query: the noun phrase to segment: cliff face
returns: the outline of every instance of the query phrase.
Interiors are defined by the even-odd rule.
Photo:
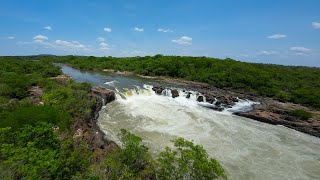
[[[95,151],[97,155],[94,161],[99,162],[103,156],[104,157],[106,153],[114,150],[118,147],[116,143],[105,138],[105,133],[101,130],[97,124],[97,121],[99,116],[99,112],[103,106],[115,100],[115,94],[112,90],[99,86],[92,88],[91,93],[91,97],[95,99],[96,103],[95,109],[93,111],[92,117],[89,122],[84,121],[78,118],[73,125],[73,130],[74,134],[73,137],[74,141],[79,143],[82,141],[86,141],[92,150]]]

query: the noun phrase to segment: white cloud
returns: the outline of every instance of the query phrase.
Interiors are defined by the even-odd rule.
[[[180,39],[176,40],[172,40],[173,43],[175,43],[183,45],[192,45],[192,38],[187,36],[182,36]]]
[[[290,50],[294,52],[298,55],[302,55],[303,54],[308,53],[312,50],[304,47],[291,47]]]
[[[135,26],[134,31],[140,32],[144,32],[144,30],[145,29],[136,27]]]
[[[106,27],[103,29],[105,32],[110,32],[108,33],[112,32],[112,28],[108,27]]]
[[[16,38],[12,36],[11,36],[6,38],[10,40],[12,40]]]
[[[145,51],[130,49],[132,50],[122,50],[119,55],[123,57],[127,57],[138,56],[142,56],[153,55],[156,53],[146,52]]]
[[[259,52],[256,54],[261,55],[273,55],[279,53],[275,51],[270,51],[264,50]]]
[[[54,42],[57,48],[61,48],[65,50],[88,50],[88,47],[84,45],[77,41],[70,41],[72,42],[68,41],[61,40],[57,40]]]
[[[313,28],[318,29],[320,29],[320,22],[313,22],[312,24]]]
[[[109,50],[109,45],[107,43],[103,42],[101,42],[100,45],[100,49],[103,50]]]
[[[288,35],[280,34],[275,34],[270,36],[269,36],[266,38],[273,39],[280,39],[288,37],[286,36]]]
[[[98,37],[97,40],[101,42],[104,42],[105,40],[106,39],[102,37]]]
[[[35,43],[42,43],[47,40],[48,40],[48,37],[42,35],[38,35],[33,37]]]
[[[167,33],[168,32],[173,32],[173,30],[168,29],[158,28],[159,29],[156,31],[161,32]]]
[[[52,31],[52,27],[50,26],[45,26],[44,29],[46,29],[50,31]]]

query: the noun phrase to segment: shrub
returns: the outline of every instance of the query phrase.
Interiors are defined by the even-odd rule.
[[[1,119],[0,122],[0,127],[10,127],[14,130],[16,130],[27,124],[32,125],[34,125],[39,122],[44,122],[51,123],[55,125],[59,126],[60,129],[65,130],[69,129],[70,126],[72,122],[72,119],[70,115],[64,111],[59,111],[53,107],[45,106],[31,106],[29,107],[21,107],[9,113],[5,119]]]
[[[67,111],[68,112],[74,117],[79,117],[82,119],[88,119],[91,117],[91,113],[93,108],[95,104],[94,100],[89,98],[88,88],[86,84],[82,85],[72,85],[70,86],[77,89],[73,89],[69,87],[59,87],[50,91],[47,92],[43,95],[43,99],[46,105],[52,106],[63,111]],[[85,90],[83,90],[79,89],[81,88]]]
[[[156,174],[157,174],[157,179],[208,179],[212,179],[220,177],[227,179],[224,170],[217,160],[210,158],[209,157],[206,151],[202,146],[198,145],[194,145],[192,142],[184,140],[183,138],[179,138],[173,141],[175,149],[174,150],[168,147],[164,151],[159,154],[158,159]]]
[[[143,144],[141,138],[123,129],[122,129],[120,135],[119,133],[119,138],[121,142],[121,147],[112,152],[109,153],[106,158],[100,166],[100,167],[93,166],[89,169],[91,169],[91,177],[95,177],[99,176],[102,179],[133,179],[148,174],[151,176],[153,175],[152,159],[147,147]],[[101,169],[106,171],[101,173]]]
[[[11,128],[0,128],[0,179],[71,179],[81,173],[85,172],[87,167],[89,166],[89,158],[91,154],[87,147],[79,145],[75,146],[71,137],[62,141],[58,138],[58,134],[53,131],[53,124],[41,122],[34,125],[35,126],[27,125],[21,128],[17,131],[12,131]]]
[[[312,114],[311,113],[306,111],[302,109],[299,109],[291,111],[291,114],[296,117],[300,118],[304,120],[309,120],[307,119],[312,118]]]

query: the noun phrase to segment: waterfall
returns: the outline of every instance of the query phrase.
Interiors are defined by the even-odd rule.
[[[102,106],[105,106],[106,105],[105,100],[105,99],[101,97],[102,101]]]
[[[162,95],[172,97],[172,94],[170,89],[165,89],[162,91]]]
[[[216,109],[214,110],[220,109],[224,109],[224,112],[228,112],[232,113],[237,112],[249,111],[251,110],[253,105],[259,103],[248,100],[237,99],[239,100],[239,101],[235,103],[232,107],[224,108],[216,106],[215,103],[217,101],[216,97],[212,104],[207,102],[206,101],[206,97],[202,94],[198,92],[194,91],[188,91],[180,89],[175,89],[179,92],[179,97],[174,98],[181,103],[191,103],[207,108]],[[119,90],[119,89],[115,87],[116,92],[116,96],[117,98],[126,99],[133,96],[163,96],[168,98],[172,98],[172,89],[168,88],[162,90],[161,95],[158,95],[152,90],[153,86],[144,84],[141,88],[141,86],[133,86],[136,88],[130,89],[126,88],[122,90]],[[201,99],[201,101],[200,102],[197,100]]]

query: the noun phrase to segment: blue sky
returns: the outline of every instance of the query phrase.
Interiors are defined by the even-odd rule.
[[[169,55],[180,55],[205,56],[223,58],[228,57],[243,61],[291,65],[320,66],[320,0],[255,0],[135,0],[50,0],[0,0],[0,55],[22,55],[45,54],[67,55],[71,54],[82,55],[107,56],[140,56],[160,54]]]

